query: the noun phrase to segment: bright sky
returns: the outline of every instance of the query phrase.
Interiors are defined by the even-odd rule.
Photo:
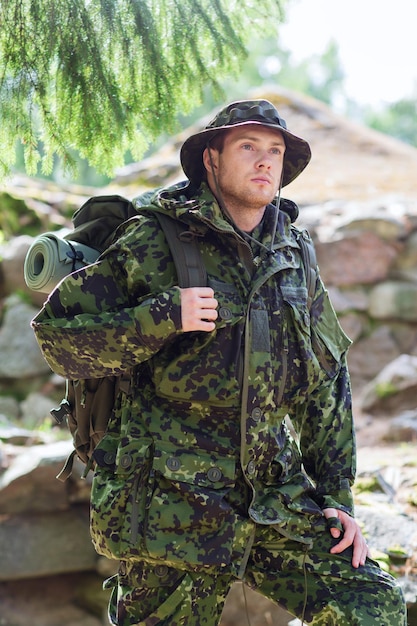
[[[280,43],[294,54],[294,59],[299,60],[324,51],[329,40],[335,39],[338,45],[340,57],[345,73],[345,88],[347,96],[361,103],[376,105],[415,95],[417,87],[417,3],[413,0],[292,0],[287,9],[287,23],[279,28]]]

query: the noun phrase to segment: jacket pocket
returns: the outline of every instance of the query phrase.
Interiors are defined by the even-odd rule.
[[[149,483],[152,443],[148,440],[117,439],[106,435],[95,451],[96,470],[93,479],[91,494],[90,526],[92,541],[97,552],[111,559],[125,559],[143,556],[142,538],[144,533],[147,488]]]
[[[294,523],[294,514],[304,516],[304,522],[301,517],[299,522],[309,523],[312,518],[322,515],[320,508],[311,496],[313,492],[313,484],[303,470],[301,453],[297,444],[288,433],[284,425],[281,431],[277,436],[277,443],[282,447],[272,460],[262,477],[262,487],[260,491],[263,495],[261,499],[264,505],[264,512],[268,512],[268,505],[270,509],[269,516],[276,523],[284,525],[288,523]],[[275,509],[275,515],[271,512]]]
[[[148,504],[145,534],[145,546],[151,558],[162,559],[172,564],[209,565],[223,566],[230,563],[232,543],[234,532],[234,513],[226,498],[235,481],[235,458],[231,457],[219,459],[202,451],[173,449],[157,450],[153,459],[152,476],[152,495]]]
[[[307,306],[307,292],[305,288],[287,287],[281,287],[282,295],[290,321],[287,331],[287,342],[289,346],[289,357],[300,358],[303,365],[299,368],[300,374],[304,368],[305,383],[313,382],[322,378],[320,372],[328,378],[334,378],[340,370],[343,357],[351,342],[342,329],[326,292],[322,293],[309,310]]]
[[[320,297],[313,305],[311,311],[312,343],[314,351],[323,369],[327,372],[330,377],[334,377],[338,373],[342,359],[352,342],[346,335],[341,327],[336,314],[330,301],[327,292],[323,292]]]
[[[96,467],[91,494],[91,535],[96,552],[112,559],[139,560],[145,558],[162,559],[173,565],[223,565],[229,563],[234,530],[234,514],[225,497],[235,481],[235,459],[231,457],[219,459],[204,452],[174,449],[153,451],[152,441],[131,439],[118,442],[110,437],[105,437],[95,451]]]

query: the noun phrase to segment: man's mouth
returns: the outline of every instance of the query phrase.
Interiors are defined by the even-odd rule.
[[[269,185],[272,183],[271,179],[270,179],[266,177],[255,177],[250,180],[253,182],[259,184],[264,184]]]

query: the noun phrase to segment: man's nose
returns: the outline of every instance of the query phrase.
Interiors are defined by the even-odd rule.
[[[268,169],[272,166],[272,161],[271,157],[267,151],[266,151],[260,155],[259,156],[257,162],[257,166],[260,167],[265,167]]]

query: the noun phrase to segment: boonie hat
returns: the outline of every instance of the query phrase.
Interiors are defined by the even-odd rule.
[[[202,155],[209,142],[214,136],[223,131],[234,127],[252,124],[257,124],[280,131],[284,137],[286,148],[284,157],[282,186],[288,185],[304,170],[311,158],[310,146],[306,141],[291,133],[287,128],[285,120],[281,117],[273,104],[266,100],[246,100],[232,103],[223,108],[203,130],[189,137],[184,143],[181,149],[180,156],[181,164],[185,174],[192,183],[199,184],[204,177],[205,173]]]

